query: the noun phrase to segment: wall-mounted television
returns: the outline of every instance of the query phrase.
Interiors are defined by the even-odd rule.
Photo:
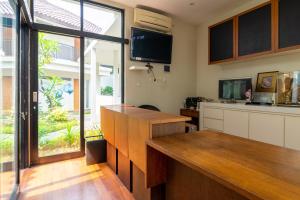
[[[235,79],[223,80],[219,80],[219,99],[228,100],[246,100],[246,92],[250,90],[251,92],[252,90],[252,79],[250,78],[245,78],[243,79]]]
[[[171,64],[172,50],[172,45],[173,39],[172,35],[147,30],[133,27],[131,30],[131,56],[130,54],[131,60],[135,61],[150,62],[156,63]]]

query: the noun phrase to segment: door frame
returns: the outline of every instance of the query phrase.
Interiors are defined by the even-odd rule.
[[[80,15],[81,26],[81,30],[75,30],[43,24],[36,23],[33,21],[30,32],[30,64],[29,87],[29,127],[30,143],[29,147],[30,161],[30,165],[42,164],[59,161],[85,156],[84,126],[84,77],[84,50],[85,38],[99,39],[99,40],[112,42],[121,44],[121,103],[124,103],[125,90],[124,86],[125,78],[124,79],[125,73],[124,67],[125,63],[125,44],[129,44],[129,40],[125,38],[125,16],[124,9],[114,7],[93,1],[85,0],[80,0],[80,7],[81,17]],[[44,157],[38,157],[38,102],[33,102],[33,93],[34,91],[38,92],[38,68],[37,70],[38,62],[38,32],[41,32],[80,38],[80,151]],[[121,37],[117,37],[87,32],[83,31],[83,4],[90,4],[114,10],[119,11],[121,15]],[[34,18],[33,7],[33,1],[31,1],[31,14]]]
[[[76,152],[72,152],[42,157],[39,157],[38,152],[38,105],[39,101],[33,103],[33,92],[37,92],[39,95],[39,88],[38,65],[38,33],[43,31],[39,31],[31,30],[31,67],[30,72],[31,76],[30,91],[31,101],[30,99],[31,104],[30,108],[31,112],[31,138],[31,145],[30,149],[31,159],[31,164],[35,165],[36,164],[43,164],[47,163],[60,161],[68,159],[76,158],[81,157],[85,155],[84,132],[84,110],[82,110],[82,102],[84,106],[84,99],[82,95],[81,96],[81,91],[85,92],[81,88],[83,86],[84,80],[81,80],[81,78],[85,78],[81,74],[85,75],[82,70],[82,62],[80,62],[80,119],[80,150]],[[64,34],[58,33],[51,33],[57,35],[62,35]],[[80,53],[80,61],[82,60],[81,51]],[[77,38],[79,37],[73,36],[69,36],[72,37]],[[82,49],[81,46],[80,44],[80,49]],[[82,40],[82,38],[79,39]]]

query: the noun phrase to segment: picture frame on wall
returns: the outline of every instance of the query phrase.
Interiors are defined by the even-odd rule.
[[[273,71],[271,72],[266,72],[258,73],[257,78],[256,88],[256,92],[263,92],[276,93],[277,82],[278,72],[279,71]]]

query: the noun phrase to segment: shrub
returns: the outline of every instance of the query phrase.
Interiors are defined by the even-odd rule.
[[[113,96],[113,88],[110,86],[106,86],[105,88],[101,88],[100,93],[102,94],[100,95],[109,96]]]
[[[55,122],[63,121],[67,121],[68,119],[68,115],[67,111],[64,110],[60,108],[56,108],[52,109],[48,116],[48,119],[51,121],[57,121]]]
[[[5,134],[13,134],[14,130],[14,128],[12,124],[9,124],[5,125],[1,127],[0,128],[0,133]]]
[[[13,153],[14,148],[13,147],[13,140],[11,140],[7,139],[9,140],[4,140],[0,142],[0,146],[1,156],[11,156]]]
[[[68,123],[66,129],[66,134],[64,136],[64,140],[70,147],[73,143],[74,145],[75,139],[76,141],[76,136],[73,130],[73,125],[70,123]]]
[[[99,126],[98,125],[94,125],[91,129],[85,130],[85,137],[88,138],[90,139],[88,140],[97,139],[103,139],[103,134]]]
[[[74,131],[71,125],[69,128],[67,128],[66,134],[50,139],[39,140],[39,149],[42,151],[52,151],[56,149],[56,150],[62,148],[75,148],[79,146],[80,142],[80,135],[79,131]]]
[[[39,120],[39,137],[41,137],[49,133],[59,131],[65,129],[67,127],[67,123],[70,124],[72,124],[72,126],[79,125],[79,121],[77,120],[71,120],[67,122],[66,121],[58,122],[48,121],[45,119],[41,119],[43,120]]]

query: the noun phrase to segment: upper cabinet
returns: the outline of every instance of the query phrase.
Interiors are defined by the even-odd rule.
[[[299,48],[300,42],[300,1],[298,0],[279,0],[278,5],[278,27],[279,31],[278,40],[278,45],[279,49],[289,48]]]
[[[266,54],[273,53],[300,48],[300,0],[272,0],[235,16],[229,20],[209,27],[209,64],[213,64],[228,61],[239,60],[250,57],[253,57]]]
[[[234,56],[234,22],[233,18],[223,22],[210,27],[209,30],[209,63],[214,63],[226,61],[231,60],[233,60]]]
[[[240,57],[271,52],[272,50],[272,8],[271,3],[267,3],[237,16],[238,25],[237,33],[238,48],[237,53],[238,51],[238,57]]]

